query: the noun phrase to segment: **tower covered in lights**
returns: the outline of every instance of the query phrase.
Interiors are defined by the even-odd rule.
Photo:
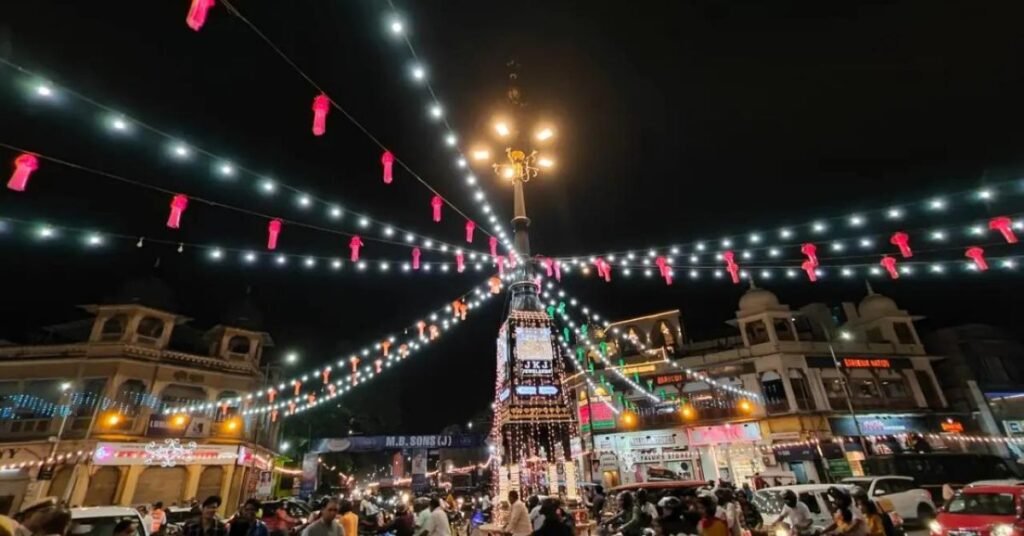
[[[565,365],[557,349],[552,320],[545,311],[540,296],[540,280],[532,265],[523,185],[536,175],[544,163],[537,153],[510,147],[505,150],[507,161],[492,165],[500,178],[511,180],[514,190],[514,216],[512,222],[514,233],[513,269],[507,273],[510,297],[507,315],[499,330],[496,349],[495,416],[491,437],[496,452],[495,461],[499,496],[504,499],[510,490],[519,490],[521,494],[556,494],[562,491],[570,497],[577,497],[577,473],[570,451],[570,439],[576,427],[570,398],[564,387]],[[518,75],[514,69],[510,76],[509,99],[515,108],[521,107],[517,84]],[[500,122],[496,127],[498,134],[509,142],[515,142],[514,127]],[[547,127],[539,138],[545,140],[551,136]]]

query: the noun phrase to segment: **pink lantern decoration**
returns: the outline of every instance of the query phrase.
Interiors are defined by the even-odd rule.
[[[424,337],[425,330],[427,326],[427,325],[425,321],[418,321],[416,325],[417,328],[419,333],[419,337]]]
[[[205,23],[209,9],[213,7],[215,3],[215,0],[192,0],[191,6],[186,19],[187,25],[195,31],[199,31]]]
[[[271,388],[267,390],[267,394],[269,402],[273,404],[277,391],[273,388]]]
[[[903,258],[909,258],[913,256],[912,251],[909,245],[909,236],[903,232],[895,232],[890,239],[890,243],[898,247]]]
[[[300,380],[295,380],[293,381],[294,389],[294,395],[297,396],[300,394],[302,383]]]
[[[350,240],[349,246],[350,248],[350,259],[352,262],[356,262],[359,260],[360,252],[360,248],[364,245],[361,239],[358,235],[353,235]]]
[[[384,358],[389,356],[389,351],[392,344],[389,340],[386,339],[381,342],[381,346]]]
[[[492,235],[489,239],[489,247],[492,258],[497,258],[497,251],[498,239]]]
[[[672,285],[672,267],[667,263],[667,259],[664,256],[656,258],[655,263],[659,269],[661,277],[665,279],[667,285]]]
[[[277,409],[273,409],[271,412],[271,422],[276,422],[279,411]]]
[[[381,373],[383,361],[382,359],[376,359],[374,362],[375,366],[375,370],[377,374]]]
[[[431,204],[433,211],[433,222],[441,222],[441,211],[443,204],[443,199],[438,195],[434,195],[431,200]]]
[[[386,184],[391,184],[393,180],[393,169],[394,155],[389,151],[385,151],[381,157],[381,161],[383,168],[383,182]]]
[[[983,248],[976,246],[971,246],[965,252],[965,256],[973,261],[979,271],[986,271],[989,267],[985,258]]]
[[[182,215],[188,204],[188,199],[185,195],[179,194],[174,196],[173,197],[170,206],[170,213],[167,222],[167,227],[174,229],[180,228],[180,222]]]
[[[296,403],[293,401],[289,401],[288,404],[289,410],[289,414],[293,414],[295,413]]]
[[[740,281],[739,274],[740,269],[738,265],[735,261],[735,254],[731,251],[726,251],[722,253],[722,257],[726,264],[726,270],[730,275],[733,283],[737,285]]]
[[[897,267],[897,259],[888,255],[884,255],[880,262],[880,265],[887,270],[891,279],[899,279],[899,273]]]
[[[801,246],[801,251],[807,258],[815,267],[819,265],[818,259],[816,255],[816,245],[812,243],[806,243]]]
[[[420,270],[420,260],[421,252],[418,247],[414,247],[411,254],[412,256],[412,266],[414,270]]]
[[[801,267],[807,275],[808,279],[812,282],[817,282],[817,276],[816,271],[817,267],[810,259],[803,261]]]
[[[605,282],[610,282],[611,278],[611,267],[609,263],[601,257],[595,259],[594,263],[598,272],[598,276],[604,278]]]
[[[543,258],[541,262],[545,269],[547,277],[553,277],[553,267],[554,261],[550,258]]]
[[[466,225],[465,223],[466,241],[468,243],[472,243],[473,239],[473,236],[476,225],[472,220],[467,220]]]
[[[330,396],[334,396],[336,392],[336,388],[334,384],[329,384],[328,383],[327,388],[330,394]]]
[[[275,219],[268,222],[268,234],[267,249],[272,250],[276,249],[279,235],[281,230],[282,224],[281,220]]]
[[[503,256],[497,256],[496,261],[500,277],[504,275],[505,261],[505,257]]]
[[[31,154],[23,153],[18,156],[14,161],[15,170],[7,184],[8,188],[15,191],[24,191],[31,174],[40,166],[37,157]]]
[[[457,268],[457,272],[460,273],[464,272],[465,268],[464,261],[464,254],[460,251],[455,254]]]
[[[1006,241],[1008,243],[1017,243],[1018,239],[1015,235],[1013,228],[1013,221],[1007,216],[993,217],[989,222],[989,230],[998,230]]]
[[[560,266],[560,262],[558,261],[554,261],[553,266],[554,266],[554,270],[556,281],[560,281],[561,277]]]
[[[324,385],[325,384],[329,384],[329,381],[331,370],[330,368],[325,368],[321,373]]]
[[[312,108],[314,116],[312,131],[315,136],[322,136],[326,130],[326,119],[330,109],[330,100],[326,94],[321,93],[314,98]]]

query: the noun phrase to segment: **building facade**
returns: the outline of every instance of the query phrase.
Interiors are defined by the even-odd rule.
[[[796,309],[780,302],[773,292],[752,286],[741,298],[735,317],[726,322],[737,330],[734,336],[698,342],[684,341],[678,310],[613,323],[598,334],[605,344],[608,360],[663,401],[654,405],[597,369],[602,384],[596,390],[576,382],[577,397],[589,428],[583,431],[584,443],[593,431],[592,450],[591,477],[612,484],[659,478],[746,481],[755,473],[778,479],[779,483],[821,481],[860,473],[865,446],[872,455],[905,449],[908,434],[941,434],[973,427],[969,412],[951,411],[932,368],[940,358],[926,352],[913,323],[920,318],[900,309],[892,299],[869,290],[859,304],[845,303],[834,309],[818,302]],[[601,417],[593,402],[607,400],[635,415],[635,419]]]
[[[260,367],[264,349],[273,343],[266,332],[223,324],[201,332],[190,326],[186,317],[134,301],[83,307],[93,318],[45,329],[48,340],[41,344],[0,346],[0,513],[16,512],[22,504],[47,495],[65,499],[72,505],[130,505],[160,501],[168,504],[218,494],[228,506],[266,486],[271,470],[278,424],[265,417],[241,417],[242,408],[217,402],[259,389],[267,372]],[[201,402],[212,406],[205,414],[179,415],[165,414],[164,408]]]

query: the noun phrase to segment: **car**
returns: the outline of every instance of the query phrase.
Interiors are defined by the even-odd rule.
[[[114,528],[120,521],[127,519],[135,522],[136,536],[149,536],[149,529],[144,522],[138,511],[133,508],[121,506],[98,506],[94,507],[80,507],[70,509],[72,521],[68,534],[72,536],[112,536]]]
[[[1024,480],[1020,479],[993,479],[989,480],[980,480],[969,483],[966,487],[970,487],[988,485],[1022,486],[1024,486]]]
[[[814,528],[823,529],[833,523],[826,491],[833,486],[843,488],[852,493],[857,487],[851,484],[803,484],[801,485],[778,486],[755,491],[752,501],[761,513],[765,526],[771,526],[782,513],[784,506],[783,496],[786,491],[793,491],[797,496],[798,500],[806,505],[810,511]]]
[[[936,519],[930,523],[929,529],[932,536],[1019,536],[1024,533],[1024,520],[1021,519],[1023,486],[990,485],[965,487],[940,511]]]
[[[929,492],[917,487],[912,477],[889,475],[887,476],[865,477],[851,477],[842,479],[843,483],[855,485],[865,490],[869,497],[873,499],[883,498],[891,502],[893,509],[905,520],[915,520],[925,525],[935,516],[936,508]]]
[[[949,453],[904,453],[899,454],[869,457],[861,464],[867,474],[879,476],[892,475],[902,475],[912,477],[920,487],[930,492],[934,501],[942,500],[942,486],[947,483],[956,490],[975,480],[996,480],[1015,479],[1024,477],[1016,463],[998,456],[989,454]]]
[[[178,506],[172,506],[165,509],[167,519],[166,528],[167,533],[172,535],[181,533],[184,526],[189,520],[196,518],[200,515],[199,511],[190,507]]]
[[[707,481],[693,480],[666,480],[662,481],[654,481],[631,483],[617,486],[607,490],[607,494],[616,494],[625,491],[634,493],[641,489],[645,489],[652,501],[656,503],[661,497],[668,495],[679,495],[690,492],[694,493],[702,487],[707,485]]]

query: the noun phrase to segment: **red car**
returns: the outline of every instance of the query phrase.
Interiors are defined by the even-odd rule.
[[[963,488],[940,512],[929,528],[933,536],[1024,536],[1024,505],[1022,501],[1024,486],[993,485]]]

